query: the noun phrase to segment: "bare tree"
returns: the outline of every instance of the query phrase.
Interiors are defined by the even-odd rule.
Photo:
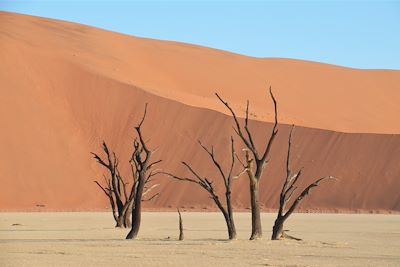
[[[245,114],[244,127],[242,127],[234,111],[225,100],[224,101],[217,93],[216,95],[221,102],[228,108],[232,115],[235,123],[234,129],[247,148],[246,155],[246,162],[242,163],[248,175],[250,188],[252,223],[252,230],[250,240],[258,239],[262,237],[262,231],[259,200],[259,182],[262,176],[264,168],[268,161],[268,157],[274,140],[278,132],[277,125],[278,127],[277,110],[277,104],[270,86],[269,92],[274,104],[275,122],[271,133],[268,139],[265,149],[260,154],[255,145],[252,134],[249,128],[248,122],[249,110],[249,102],[248,100]],[[249,150],[251,152],[250,156]]]
[[[275,240],[289,238],[300,240],[300,239],[287,235],[283,229],[284,223],[304,198],[304,197],[308,195],[311,189],[318,186],[320,182],[324,180],[334,178],[331,176],[323,177],[318,179],[306,187],[297,197],[292,204],[289,209],[285,212],[286,205],[290,202],[290,200],[297,188],[296,184],[302,173],[302,167],[298,172],[293,172],[290,168],[290,158],[292,142],[292,136],[294,125],[293,125],[290,131],[288,142],[288,148],[286,164],[286,178],[284,183],[280,194],[279,207],[278,213],[273,228],[271,240]]]
[[[236,239],[236,230],[234,222],[231,200],[231,195],[232,173],[235,163],[235,154],[234,141],[231,136],[231,164],[228,172],[224,172],[219,162],[216,160],[213,147],[211,147],[211,150],[206,147],[199,141],[198,142],[203,149],[208,154],[214,165],[218,171],[223,181],[225,188],[225,196],[226,206],[223,205],[218,195],[215,191],[213,184],[213,181],[205,177],[201,177],[190,165],[185,162],[181,162],[188,170],[194,178],[182,177],[177,176],[169,173],[163,172],[165,174],[175,179],[180,181],[184,181],[194,183],[200,186],[208,192],[215,203],[223,215],[227,225],[229,240]]]
[[[147,199],[142,198],[159,185],[157,184],[150,185],[153,177],[160,172],[152,169],[155,165],[161,162],[161,159],[150,164],[150,158],[152,151],[148,150],[142,136],[140,128],[145,118],[147,109],[146,103],[144,115],[139,125],[135,128],[139,138],[135,138],[133,144],[133,152],[130,161],[132,180],[130,184],[121,176],[119,169],[119,162],[115,153],[110,151],[106,143],[103,141],[103,149],[106,155],[106,160],[95,153],[91,152],[97,162],[108,170],[110,178],[104,177],[106,186],[101,185],[99,181],[94,181],[102,190],[108,198],[112,209],[114,219],[116,222],[116,227],[133,227],[127,238],[135,238],[140,228],[141,201],[149,201],[158,195],[158,193]],[[131,215],[132,215],[133,226],[131,222]],[[143,153],[146,158],[143,159]]]
[[[135,239],[137,236],[140,228],[141,222],[142,201],[149,201],[158,195],[158,193],[147,199],[143,199],[144,196],[157,186],[157,184],[146,188],[146,184],[150,183],[155,175],[159,173],[157,169],[153,171],[153,167],[157,164],[161,162],[161,160],[151,162],[151,158],[155,150],[151,151],[147,146],[142,134],[141,127],[145,119],[147,111],[147,103],[146,103],[143,117],[140,122],[135,128],[137,135],[133,144],[134,149],[130,160],[132,175],[134,178],[134,185],[131,192],[130,197],[133,201],[132,210],[132,227],[126,238],[127,239]]]
[[[180,241],[184,240],[183,225],[183,223],[181,215],[179,208],[177,210],[179,217],[179,230],[180,232],[179,237],[179,241]]]
[[[118,168],[119,162],[114,152],[111,153],[106,143],[103,141],[102,147],[106,155],[106,160],[103,159],[98,155],[92,152],[91,152],[97,162],[108,170],[110,178],[103,176],[106,184],[106,186],[102,186],[98,181],[94,181],[102,190],[108,198],[111,206],[114,219],[116,223],[116,227],[121,227],[123,228],[132,226],[131,225],[130,217],[131,213],[132,200],[127,195],[127,183],[123,180],[121,176]]]

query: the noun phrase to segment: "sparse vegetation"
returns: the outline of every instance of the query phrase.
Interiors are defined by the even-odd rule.
[[[249,100],[247,104],[243,126],[230,105],[217,94],[218,99],[228,108],[232,115],[235,123],[234,130],[245,145],[245,160],[242,161],[235,151],[234,137],[230,137],[230,166],[225,172],[216,157],[214,147],[208,148],[198,140],[200,146],[207,154],[223,182],[225,189],[225,201],[221,200],[214,186],[215,179],[210,179],[199,174],[191,165],[184,161],[181,162],[190,173],[190,177],[181,176],[162,171],[154,168],[162,160],[150,161],[154,152],[148,148],[141,129],[147,114],[147,103],[142,119],[135,128],[137,137],[133,140],[133,152],[129,161],[131,168],[132,180],[128,191],[129,182],[123,179],[119,170],[119,162],[115,153],[110,151],[107,144],[103,141],[103,150],[106,155],[106,161],[96,154],[92,153],[97,162],[108,170],[109,177],[104,176],[106,187],[95,181],[109,199],[117,227],[132,227],[126,238],[133,239],[137,237],[141,223],[141,212],[142,202],[156,197],[159,192],[146,199],[143,198],[159,184],[150,185],[154,176],[162,173],[176,180],[196,184],[208,192],[216,205],[223,215],[227,226],[229,240],[236,239],[237,235],[233,216],[232,197],[232,183],[236,160],[242,165],[243,169],[236,177],[246,172],[249,179],[252,226],[250,240],[257,239],[262,237],[259,197],[259,183],[268,160],[272,145],[278,132],[277,103],[270,87],[269,92],[274,105],[274,124],[270,135],[266,140],[265,147],[261,154],[256,147],[252,133],[249,128]],[[312,188],[318,186],[321,181],[334,177],[329,176],[320,178],[309,185],[300,193],[286,211],[286,207],[297,189],[296,185],[302,173],[302,168],[294,173],[290,168],[290,163],[292,143],[292,138],[294,126],[292,126],[289,136],[286,163],[286,177],[280,193],[278,213],[272,231],[272,240],[288,238],[300,240],[285,233],[283,229],[284,223],[295,210],[303,199],[307,196]],[[179,217],[179,240],[184,240],[183,225],[181,211],[177,209]],[[130,215],[132,219],[131,224]]]

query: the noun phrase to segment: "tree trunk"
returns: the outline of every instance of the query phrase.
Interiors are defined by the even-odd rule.
[[[121,199],[121,197],[119,191],[119,185],[117,188],[117,179],[115,174],[113,174],[112,181],[113,186],[114,190],[114,194],[116,199],[116,203],[119,217],[123,216],[123,209],[124,205]]]
[[[127,209],[124,214],[124,224],[125,228],[129,228],[133,225],[131,223],[131,219],[132,211],[133,202],[132,200],[129,204]]]
[[[116,226],[114,227],[121,228],[125,228],[124,223],[124,217],[125,216],[121,215],[117,217]]]
[[[124,221],[123,203],[122,202],[119,198],[117,194],[115,194],[116,198],[116,202],[117,206],[118,215],[116,223],[116,227],[121,228],[125,228]]]
[[[125,228],[130,228],[131,226],[131,222],[130,218],[132,213],[132,207],[133,201],[132,201],[128,204],[124,205],[123,209],[122,209],[120,214],[116,219],[116,226],[114,227]]]
[[[237,236],[236,232],[236,228],[234,222],[232,209],[231,200],[231,192],[229,191],[227,192],[226,193],[227,211],[228,215],[228,219],[227,223],[228,227],[229,240],[235,240]]]
[[[283,236],[283,227],[284,221],[283,217],[278,216],[274,223],[272,235],[271,239],[274,240],[278,240],[282,238]]]
[[[178,210],[180,209],[177,209],[179,216],[179,230],[180,232],[179,237],[179,241],[185,240],[184,239],[183,224],[183,223],[180,211]]]
[[[250,178],[250,190],[251,202],[252,224],[252,231],[251,235],[250,240],[253,240],[258,239],[262,237],[262,232],[261,219],[260,212],[259,199],[258,201],[259,195],[259,180],[253,177],[254,178]]]
[[[142,198],[144,186],[145,185],[144,176],[140,174],[138,186],[136,196],[135,194],[134,207],[132,213],[132,227],[126,238],[127,239],[135,239],[137,236],[140,228],[141,222],[141,212]]]
[[[231,218],[229,219],[228,228],[229,240],[236,240],[237,236],[236,230],[233,219]]]
[[[226,223],[228,232],[228,236],[229,240],[237,239],[236,238],[236,231],[235,227],[233,223],[233,219],[231,219],[227,213],[226,214],[225,210],[221,210],[224,216]]]
[[[132,213],[132,227],[126,238],[127,239],[134,239],[137,237],[139,230],[141,222],[141,202],[137,203],[137,205],[136,203]]]
[[[236,238],[236,231],[235,226],[233,220],[225,211],[222,211],[223,214],[226,222],[228,233],[229,240],[237,239]]]

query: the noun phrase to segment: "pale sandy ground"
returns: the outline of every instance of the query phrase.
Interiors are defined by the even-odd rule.
[[[226,241],[226,231],[222,216],[218,213],[183,213],[186,240],[182,242],[177,241],[177,214],[156,212],[152,213],[144,213],[143,222],[139,240],[124,240],[127,230],[114,229],[111,214],[86,212],[78,213],[0,213],[0,266],[156,266],[310,266],[400,266],[400,215],[354,215],[332,214],[294,214],[287,225],[293,235],[304,239],[304,241],[270,241],[269,236],[274,214],[263,214],[264,232],[265,236],[264,240],[248,241],[250,214],[240,212],[235,215],[238,231],[238,240],[230,242]]]

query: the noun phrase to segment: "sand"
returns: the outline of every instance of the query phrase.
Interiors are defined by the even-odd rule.
[[[162,169],[184,176],[180,161],[187,161],[202,174],[214,180],[217,188],[221,184],[216,172],[209,167],[208,159],[196,144],[198,138],[208,146],[215,145],[217,156],[225,167],[229,164],[229,153],[226,148],[232,131],[232,121],[213,94],[216,90],[231,103],[238,112],[243,114],[246,98],[251,100],[251,116],[250,127],[254,132],[257,145],[261,151],[271,127],[272,104],[266,93],[268,85],[272,85],[279,107],[279,119],[282,124],[262,181],[260,201],[264,211],[276,207],[278,193],[284,178],[284,160],[287,142],[288,124],[298,124],[294,137],[293,168],[305,167],[303,185],[321,176],[332,175],[338,178],[337,182],[325,182],[299,207],[304,210],[342,212],[400,212],[400,198],[398,192],[400,185],[400,125],[397,118],[400,113],[400,70],[359,70],[318,63],[286,59],[254,58],[194,45],[133,37],[78,24],[4,12],[0,13],[0,146],[0,205],[1,211],[40,211],[103,210],[108,207],[107,200],[93,181],[102,179],[103,172],[90,156],[91,150],[101,154],[100,144],[104,139],[120,158],[122,172],[128,181],[129,167],[127,163],[132,144],[133,128],[142,114],[145,101],[149,103],[149,112],[143,130],[151,148],[159,148],[154,158],[163,160]],[[145,205],[148,209],[173,209],[177,207],[211,210],[216,208],[204,192],[187,184],[180,184],[163,177],[158,177],[160,197]],[[243,177],[235,182],[233,189],[234,208],[245,209],[249,208],[247,179]],[[237,151],[241,151],[242,145],[237,141]]]
[[[268,86],[272,86],[280,104],[280,118],[283,123],[347,132],[388,133],[400,133],[397,117],[400,112],[399,102],[400,98],[400,70],[366,70],[349,68],[314,62],[279,58],[256,58],[190,44],[135,37],[74,23],[51,19],[1,12],[0,17],[0,36],[2,65],[10,70],[1,70],[5,74],[12,75],[7,78],[14,81],[16,75],[20,78],[28,68],[28,77],[21,77],[25,80],[35,79],[36,85],[46,83],[48,87],[54,79],[69,83],[76,79],[64,67],[68,66],[82,71],[86,71],[124,84],[138,87],[153,94],[194,106],[227,112],[215,99],[214,92],[218,92],[223,96],[228,97],[235,107],[243,109],[247,98],[252,103],[256,120],[271,121],[273,114],[273,109],[265,98]],[[9,69],[11,59],[15,68],[24,67],[15,73],[13,69]]]
[[[400,216],[392,215],[355,215],[333,214],[293,214],[286,226],[294,236],[301,237],[304,241],[269,241],[270,229],[275,214],[262,214],[265,239],[254,241],[248,241],[250,217],[248,213],[236,213],[235,217],[238,231],[238,240],[230,242],[225,240],[227,235],[222,215],[218,213],[183,213],[185,240],[181,242],[177,241],[178,233],[178,221],[176,213],[144,213],[143,224],[138,240],[124,240],[127,230],[114,229],[111,213],[0,213],[0,265],[5,267],[10,266],[182,266],[364,266],[400,266]],[[11,226],[16,223],[21,225]]]

